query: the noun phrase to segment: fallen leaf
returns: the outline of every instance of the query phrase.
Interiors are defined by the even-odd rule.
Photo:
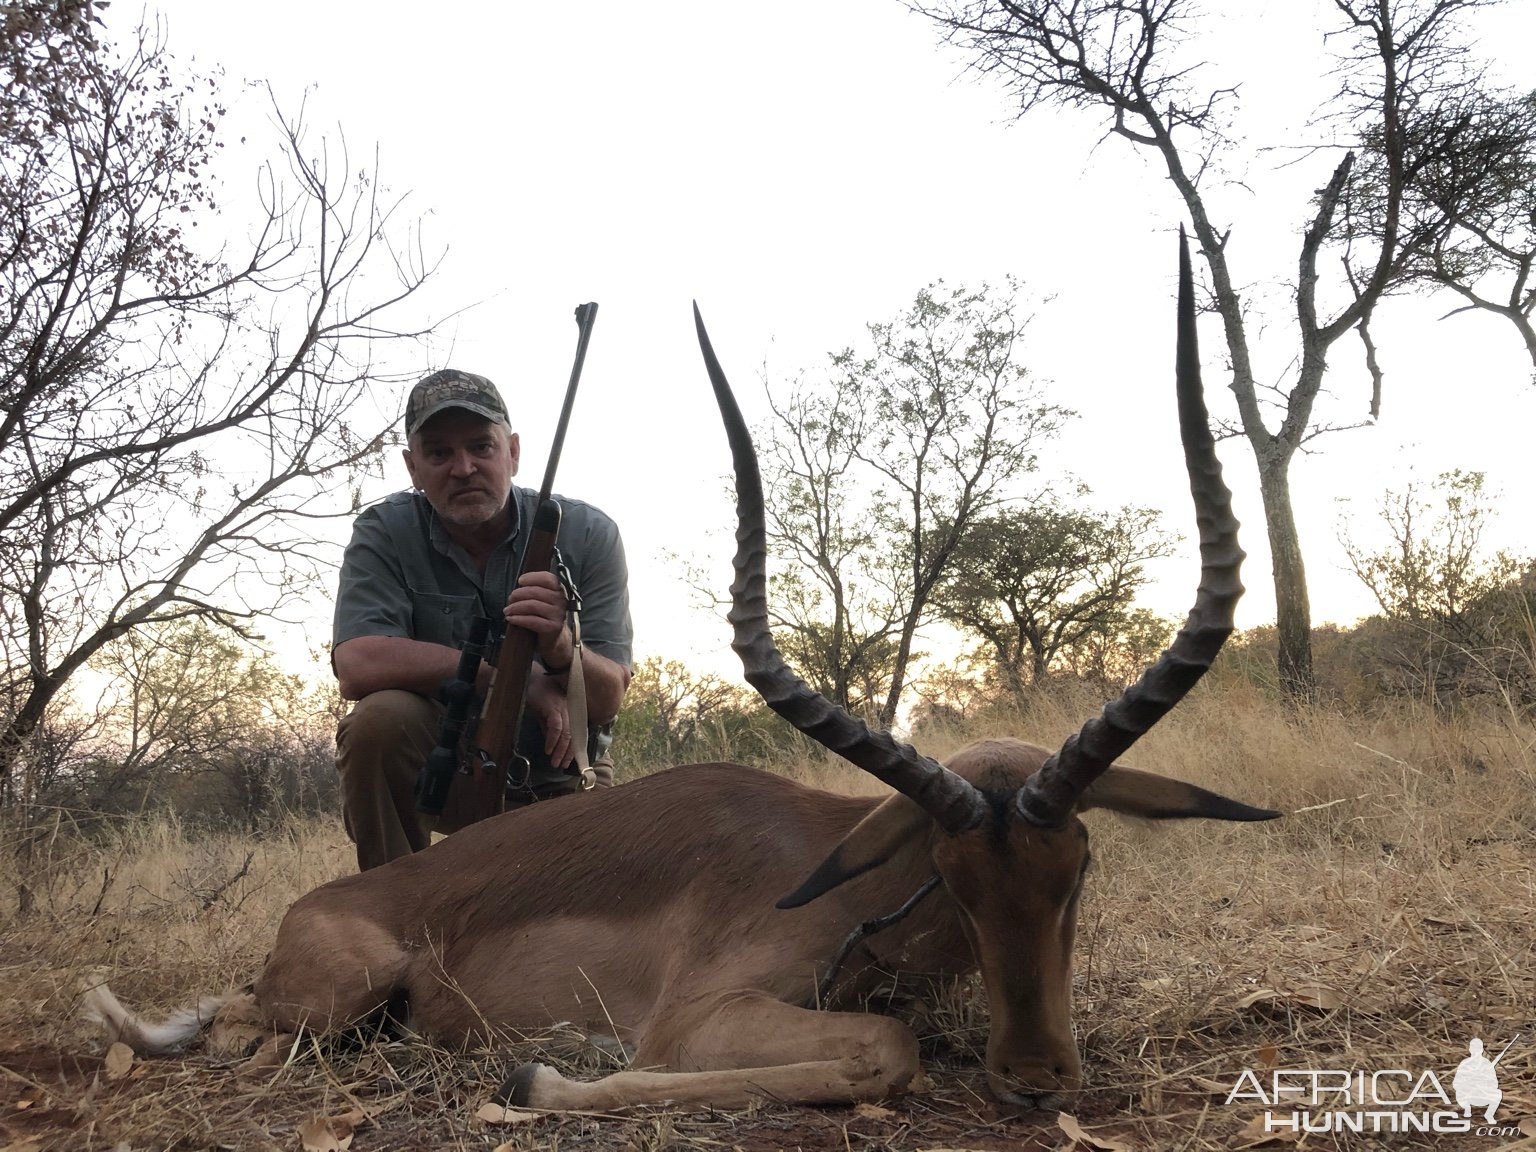
[[[1422,923],[1432,931],[1450,932],[1471,930],[1472,926],[1467,920],[1453,920],[1427,916],[1422,919]]]
[[[1343,997],[1336,989],[1321,985],[1303,985],[1287,989],[1264,988],[1249,994],[1239,1001],[1239,1007],[1244,1008],[1304,1007],[1326,1012],[1337,1010],[1344,1006]]]
[[[477,1118],[488,1124],[521,1124],[537,1119],[540,1114],[507,1108],[496,1103],[486,1103],[479,1108],[475,1114]]]
[[[1337,1010],[1344,1006],[1344,997],[1335,989],[1321,985],[1308,985],[1289,989],[1289,995],[1293,1001],[1325,1011]]]
[[[1071,1139],[1092,1152],[1132,1152],[1132,1145],[1112,1137],[1088,1134],[1073,1115],[1064,1112],[1058,1114],[1057,1121],[1059,1128]]]
[[[855,1113],[868,1119],[885,1120],[897,1119],[897,1114],[890,1110],[870,1103],[860,1103],[854,1107]]]
[[[1265,1044],[1256,1051],[1255,1055],[1260,1065],[1266,1068],[1273,1068],[1278,1060],[1278,1050],[1274,1044]]]
[[[297,1130],[304,1152],[346,1152],[353,1140],[354,1125],[347,1117],[313,1117],[299,1124]]]
[[[1536,1136],[1536,1117],[1527,1116],[1522,1118],[1519,1122],[1519,1129],[1522,1135],[1529,1136]]]
[[[128,1073],[132,1067],[135,1059],[133,1051],[128,1045],[121,1042],[114,1042],[107,1051],[104,1060],[104,1066],[109,1080],[119,1080]]]

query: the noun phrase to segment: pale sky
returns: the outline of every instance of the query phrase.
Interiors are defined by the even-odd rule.
[[[891,0],[792,0],[751,6],[708,1],[416,4],[275,0],[257,6],[161,0],[172,53],[198,70],[223,67],[231,110],[226,177],[248,188],[256,163],[275,154],[263,93],[241,89],[241,79],[268,80],[289,109],[305,97],[314,138],[343,129],[353,157],[371,167],[376,144],[382,180],[423,217],[427,247],[447,246],[442,274],[421,303],[435,316],[477,305],[444,326],[435,345],[391,364],[405,374],[449,364],[488,375],[503,388],[526,448],[522,482],[537,487],[575,344],[574,306],[589,299],[601,305],[557,488],[606,508],[623,527],[632,574],[637,656],[664,655],[729,672],[728,632],[664,565],[668,550],[707,558],[727,585],[733,508],[723,493],[728,458],[693,335],[689,306],[696,297],[750,419],[765,415],[760,370],[779,382],[863,337],[866,321],[891,319],[934,279],[973,286],[1014,273],[1036,299],[1025,355],[1050,400],[1079,410],[1047,462],[1088,482],[1101,507],[1131,502],[1164,508],[1166,528],[1193,534],[1172,406],[1173,283],[1181,206],[1159,167],[1090,120],[1039,112],[1016,124],[1006,95],[966,74],[930,24]],[[1387,376],[1380,422],[1320,439],[1291,471],[1316,620],[1349,622],[1372,608],[1337,544],[1341,496],[1353,496],[1360,537],[1384,490],[1452,468],[1482,469],[1503,499],[1491,544],[1536,553],[1525,496],[1536,487],[1536,386],[1513,330],[1481,315],[1438,321],[1451,302],[1402,300],[1380,310],[1375,330]],[[1241,86],[1237,133],[1269,151],[1237,160],[1245,186],[1212,190],[1209,201],[1256,319],[1260,379],[1285,381],[1294,347],[1288,291],[1309,191],[1325,182],[1337,154],[1295,160],[1323,68],[1321,2],[1234,4],[1214,24],[1212,76]],[[1250,555],[1240,627],[1273,620],[1273,601],[1254,465],[1244,440],[1220,446]],[[1515,4],[1482,20],[1483,52],[1504,82],[1534,86],[1527,45],[1536,41],[1536,5]],[[1370,389],[1352,334],[1336,345],[1321,416],[1338,424],[1364,419]],[[1181,616],[1192,598],[1198,568],[1192,543],[1157,567],[1147,606]],[[1219,327],[1212,316],[1201,327],[1211,407],[1230,416]],[[378,422],[397,415],[401,392],[380,389]],[[394,459],[374,496],[406,484]],[[328,633],[329,604],[318,604],[311,635]]]

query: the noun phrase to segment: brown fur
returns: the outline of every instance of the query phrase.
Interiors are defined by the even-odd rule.
[[[949,765],[986,794],[992,814],[978,829],[946,835],[908,798],[840,798],[755,769],[725,763],[677,768],[577,799],[542,804],[469,827],[428,850],[320,887],[292,905],[250,1001],[230,1005],[256,1017],[280,1059],[285,1038],[302,1027],[326,1033],[374,1016],[386,1005],[408,1007],[410,1027],[446,1044],[484,1035],[488,1024],[529,1031],[568,1019],[624,1042],[636,1068],[669,1068],[670,1076],[623,1072],[590,1085],[566,1081],[549,1069],[523,1070],[506,1094],[530,1106],[609,1107],[664,1098],[727,1106],[757,1092],[804,1101],[873,1099],[903,1089],[917,1071],[916,1042],[903,1024],[857,1011],[861,998],[896,974],[909,989],[981,968],[992,1010],[988,1079],[998,1099],[1027,1106],[1055,1100],[1081,1082],[1069,1006],[1072,939],[1088,841],[1080,821],[1047,831],[1023,821],[1008,801],[1046,752],[1008,739],[971,745]],[[1083,802],[1140,814],[1233,817],[1211,793],[1149,775],[1114,768]],[[817,983],[848,934],[861,922],[896,909],[936,870],[944,883],[908,917],[855,948],[840,971],[827,1012],[815,1005]],[[822,891],[800,907],[774,907],[816,872]]]

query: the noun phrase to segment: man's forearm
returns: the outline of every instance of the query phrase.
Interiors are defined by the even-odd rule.
[[[332,659],[343,699],[356,700],[376,692],[391,689],[409,691],[435,699],[443,681],[456,675],[460,653],[457,648],[402,637],[384,636],[362,636],[346,641],[334,650]],[[489,679],[489,669],[483,665],[477,684],[483,693]]]
[[[459,657],[459,649],[401,637],[363,636],[339,644],[332,655],[342,697],[353,701],[378,691],[396,688],[436,699],[441,682],[456,675]],[[582,658],[589,716],[593,723],[608,723],[617,715],[630,678],[628,668],[585,647]],[[483,697],[491,679],[491,667],[483,664],[476,684]],[[557,682],[564,691],[568,679],[562,674]]]

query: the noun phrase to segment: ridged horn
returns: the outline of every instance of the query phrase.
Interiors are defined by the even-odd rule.
[[[1053,828],[1066,822],[1083,790],[1188,693],[1210,666],[1234,625],[1235,606],[1243,591],[1238,574],[1244,555],[1237,541],[1238,523],[1232,514],[1230,493],[1222,479],[1202,391],[1191,264],[1187,241],[1181,225],[1177,324],[1176,385],[1181,435],[1199,531],[1202,573],[1194,606],[1173,643],[1137,681],[1066,741],[1018,791],[1015,804],[1022,815],[1036,825]]]
[[[978,825],[986,811],[986,800],[972,784],[883,731],[875,731],[810,687],[785,664],[772,639],[768,620],[764,499],[756,454],[748,428],[714,353],[696,302],[694,312],[699,342],[730,443],[734,467],[738,520],[730,621],[733,626],[733,647],[742,661],[746,679],[773,710],[806,735],[915,801],[951,834]]]

